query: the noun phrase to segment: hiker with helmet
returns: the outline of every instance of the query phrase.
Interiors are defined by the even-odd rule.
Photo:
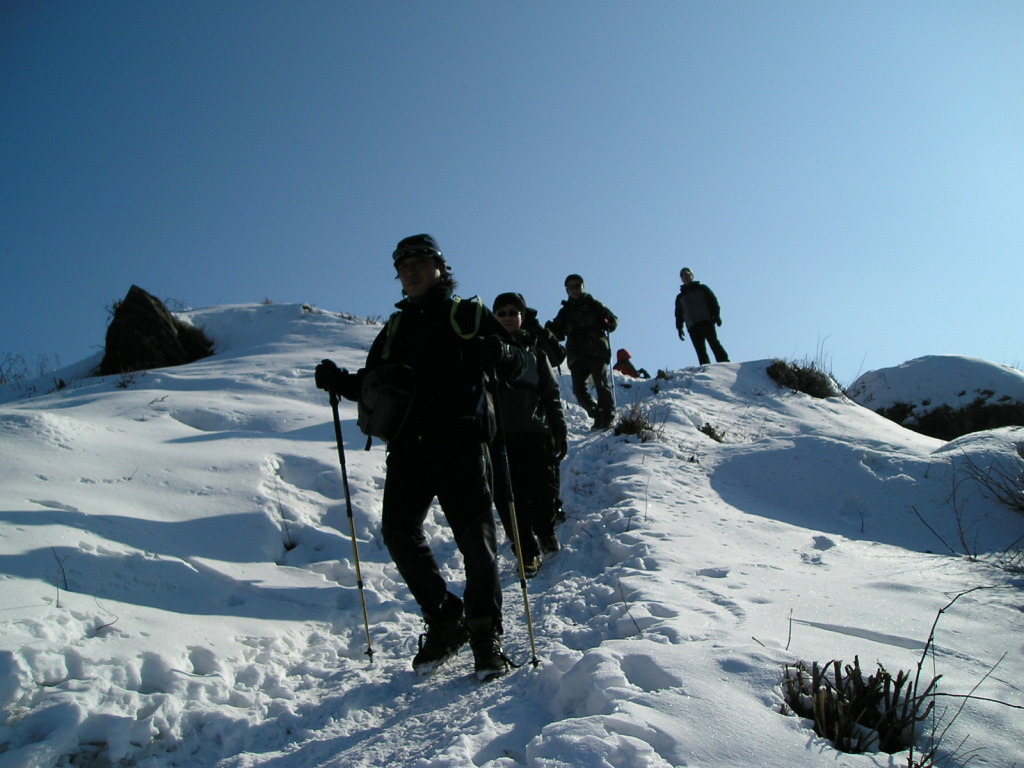
[[[510,472],[509,483],[496,483],[497,506],[507,537],[514,547],[516,536],[511,515],[507,488],[511,487],[516,510],[516,526],[524,575],[528,578],[536,574],[541,565],[541,553],[555,553],[561,548],[555,532],[556,506],[552,503],[558,494],[558,486],[552,489],[552,477],[567,452],[567,429],[562,408],[559,387],[547,356],[538,342],[537,335],[524,324],[528,309],[521,293],[507,292],[496,297],[491,308],[499,322],[527,352],[526,369],[518,378],[497,389],[496,395],[502,419],[502,431]]]
[[[616,330],[617,318],[609,309],[586,292],[583,278],[577,274],[569,274],[564,282],[568,296],[555,318],[546,324],[559,340],[566,340],[567,359],[573,384],[573,392],[578,402],[594,420],[593,430],[611,428],[614,408],[614,398],[609,380],[610,346],[608,334]],[[592,377],[597,395],[596,403],[589,391],[588,381]]]
[[[382,538],[421,611],[427,627],[411,665],[425,675],[456,654],[468,640],[473,651],[476,676],[482,680],[506,673],[509,663],[500,644],[502,596],[497,564],[495,523],[492,510],[490,444],[495,434],[494,412],[485,387],[488,373],[511,382],[525,369],[525,355],[480,300],[462,300],[453,294],[457,284],[436,240],[423,233],[401,240],[392,256],[404,298],[371,346],[364,368],[351,374],[327,359],[316,367],[316,386],[368,406],[403,411],[391,420],[387,440],[387,466],[382,508]],[[451,529],[465,565],[465,592],[461,598],[450,591],[424,533],[424,523],[435,496]],[[382,376],[387,380],[377,388],[370,387]]]
[[[691,268],[684,268],[680,271],[681,287],[675,301],[675,322],[680,341],[685,338],[685,329],[689,330],[692,343],[697,354],[699,365],[711,364],[705,344],[710,346],[717,362],[729,362],[729,356],[717,337],[716,326],[720,327],[722,323],[719,303],[713,291],[707,286],[695,280]]]

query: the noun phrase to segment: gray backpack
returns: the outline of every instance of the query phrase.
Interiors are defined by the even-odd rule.
[[[388,442],[396,437],[401,431],[408,419],[416,390],[415,375],[411,367],[401,363],[387,362],[365,374],[357,407],[357,423],[360,430],[368,436],[367,449],[373,437]]]

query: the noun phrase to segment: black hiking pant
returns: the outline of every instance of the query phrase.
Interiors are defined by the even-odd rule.
[[[404,445],[389,452],[383,498],[382,537],[396,566],[425,616],[437,616],[448,589],[435,557],[427,542],[423,526],[433,500],[437,498],[464,561],[465,573],[464,610],[467,619],[487,617],[500,627],[502,601],[496,552],[496,536],[490,485],[490,460],[486,445],[465,440],[441,440]]]
[[[552,499],[558,494],[558,486],[552,488],[552,465],[556,466],[551,436],[542,432],[515,432],[505,434],[505,438],[520,541],[524,558],[529,559],[540,555],[539,545],[536,537],[549,537],[555,533],[555,510]],[[508,541],[514,544],[514,531],[512,525],[507,487],[504,477],[504,462],[497,462],[496,473],[500,478],[496,481],[495,496],[496,504]]]
[[[688,328],[689,334],[700,364],[705,365],[710,363],[708,352],[706,348],[705,343],[710,347],[715,357],[716,362],[729,362],[729,356],[717,338],[716,327],[714,321],[701,321]]]
[[[610,419],[614,411],[614,397],[610,387],[609,376],[608,360],[596,357],[583,357],[573,361],[569,366],[572,382],[574,395],[579,403],[586,411],[591,418],[597,419],[601,418]],[[592,377],[597,396],[596,403],[589,391],[588,382]]]

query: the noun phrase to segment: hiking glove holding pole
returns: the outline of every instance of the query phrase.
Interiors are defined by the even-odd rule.
[[[330,393],[341,394],[344,389],[350,375],[347,370],[340,369],[333,361],[325,359],[315,367],[315,383],[317,387]]]
[[[476,359],[485,370],[492,371],[500,364],[508,359],[510,355],[508,345],[496,336],[477,337],[474,345],[473,352]]]

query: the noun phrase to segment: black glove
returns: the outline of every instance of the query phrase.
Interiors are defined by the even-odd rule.
[[[680,340],[685,340],[685,335],[684,330],[681,326],[679,329],[678,327],[678,336]]]
[[[339,369],[333,361],[324,359],[316,366],[315,373],[315,380],[316,386],[320,389],[337,394],[341,389],[350,374],[345,370]]]
[[[719,318],[715,320],[717,326],[721,327],[722,325],[722,320]]]
[[[505,360],[509,356],[508,345],[496,336],[477,337],[474,344],[473,353],[476,360],[485,370],[490,370]]]
[[[554,447],[554,457],[557,462],[561,462],[566,456],[568,451],[567,438],[565,434],[561,434],[557,435],[553,435]]]

